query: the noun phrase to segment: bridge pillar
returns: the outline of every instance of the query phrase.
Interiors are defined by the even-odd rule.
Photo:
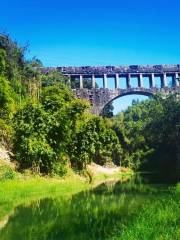
[[[116,74],[115,77],[115,87],[116,89],[120,87],[119,82],[119,74]]]
[[[96,86],[96,82],[95,75],[92,75],[92,88],[95,88]]]
[[[154,88],[155,86],[155,77],[153,72],[150,76],[150,88]]]
[[[108,88],[107,78],[107,74],[104,74],[103,77],[103,88]]]
[[[167,81],[167,76],[165,72],[161,77],[161,87],[164,88],[162,87],[167,87],[168,86]]]
[[[138,76],[138,87],[142,88],[143,86],[143,76],[144,75],[140,74]]]
[[[175,73],[174,80],[174,85],[176,86],[180,86],[179,79],[179,74],[177,73]]]
[[[80,89],[83,89],[83,76],[81,74],[79,77]]]
[[[127,88],[131,88],[131,75],[129,73],[126,77],[126,82]]]

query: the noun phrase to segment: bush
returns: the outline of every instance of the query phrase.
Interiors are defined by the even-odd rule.
[[[4,120],[0,118],[0,141],[1,145],[5,146],[7,150],[11,149],[12,142],[13,130],[11,126],[12,125],[7,124]]]
[[[15,171],[14,170],[13,171],[11,167],[4,165],[2,166],[0,166],[0,181],[9,180],[15,179],[16,175]]]
[[[29,102],[14,115],[14,127],[15,131],[14,138],[14,152],[18,161],[20,162],[20,167],[23,169],[30,168],[39,173],[64,175],[67,171],[66,166],[65,156],[68,156],[69,152],[69,146],[72,140],[72,136],[74,135],[77,120],[79,119],[84,111],[88,106],[86,102],[78,100],[75,100],[72,94],[68,88],[61,85],[47,87],[44,91],[41,98],[41,102]]]
[[[13,99],[14,95],[13,91],[9,83],[5,78],[0,76],[0,117],[2,118],[9,117],[11,114],[12,116],[13,108],[15,108],[15,104]]]
[[[59,162],[55,162],[53,165],[52,170],[52,175],[55,175],[62,176],[66,174],[67,174],[68,170],[68,167],[66,162],[63,158],[63,161],[61,158]]]
[[[75,168],[81,170],[86,167],[86,165],[93,161],[100,165],[104,165],[112,161],[116,164],[120,166],[121,147],[118,138],[115,133],[107,124],[102,118],[97,116],[94,116],[89,118],[86,122],[81,122],[80,126],[76,133],[72,142],[71,148],[69,150],[70,157],[72,165]]]

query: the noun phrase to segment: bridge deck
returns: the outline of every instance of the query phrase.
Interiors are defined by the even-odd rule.
[[[106,74],[113,74],[120,73],[118,74],[137,73],[169,73],[180,72],[180,64],[172,65],[168,64],[166,65],[140,65],[120,66],[98,66],[92,67],[92,66],[72,67],[65,67],[47,68],[43,68],[44,71],[51,71],[49,70],[54,69],[58,70],[64,74],[71,74],[69,75],[75,74],[90,75],[95,74],[99,75]]]
[[[40,68],[41,71],[45,73],[56,70],[60,71],[64,75],[69,77],[69,82],[72,87],[77,86],[74,90],[75,95],[79,98],[84,98],[90,101],[93,107],[92,112],[96,114],[100,114],[105,106],[110,102],[119,97],[130,94],[139,94],[148,96],[153,95],[159,92],[166,94],[174,92],[180,92],[179,80],[180,78],[180,64],[175,65],[145,65],[117,66],[111,66],[93,67],[89,66],[79,67],[67,67],[45,68]],[[113,78],[114,82],[115,90],[108,89],[108,82],[109,78]],[[97,88],[96,78],[100,78],[98,77],[103,78],[103,88]],[[121,89],[121,77],[125,78],[126,85],[126,89]],[[132,80],[135,76],[137,78],[136,83],[137,87],[133,87]],[[160,86],[158,89],[156,82],[156,77],[160,77]],[[145,88],[144,77],[148,78],[148,88]],[[169,87],[168,77],[172,78],[171,82],[173,83]],[[83,88],[87,87],[87,77],[90,84],[88,87],[91,89]]]

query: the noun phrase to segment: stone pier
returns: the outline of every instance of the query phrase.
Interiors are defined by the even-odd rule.
[[[159,92],[166,94],[174,92],[180,92],[180,85],[179,81],[180,77],[180,64],[175,65],[142,65],[120,66],[112,66],[92,67],[88,66],[80,67],[68,67],[46,68],[40,68],[43,73],[47,73],[55,70],[60,71],[63,75],[68,76],[69,82],[74,81],[74,79],[79,79],[79,88],[73,90],[78,98],[84,98],[90,101],[93,107],[92,110],[93,113],[100,114],[105,106],[110,102],[119,97],[130,94],[139,94],[149,96],[153,95]],[[87,86],[92,86],[91,89],[84,89],[85,84],[83,84],[84,79],[89,80],[90,78],[91,84]],[[103,87],[99,88],[97,84],[96,78],[101,78],[103,82]],[[122,79],[126,79],[126,87],[122,88]],[[161,86],[157,87],[157,78],[161,80]],[[132,84],[132,79],[136,78],[137,85]],[[171,80],[172,84],[169,83],[169,77]],[[113,84],[114,89],[109,89],[111,88]]]

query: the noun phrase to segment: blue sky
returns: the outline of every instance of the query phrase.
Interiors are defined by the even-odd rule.
[[[180,63],[180,0],[153,0],[149,1],[141,0],[121,0],[101,1],[96,0],[86,1],[78,0],[74,1],[70,0],[63,1],[53,0],[49,1],[45,0],[33,0],[29,1],[15,0],[1,1],[0,27],[0,31],[5,31],[23,45],[29,43],[30,50],[27,54],[27,57],[36,56],[41,59],[46,66],[77,65],[105,65],[138,64],[153,64]]]

